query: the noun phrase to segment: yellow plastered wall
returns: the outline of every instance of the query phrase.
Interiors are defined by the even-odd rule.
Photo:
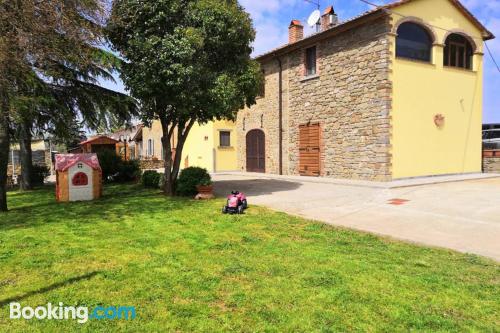
[[[188,136],[183,149],[181,167],[182,169],[186,166],[193,166],[205,168],[210,172],[212,172],[214,168],[213,156],[214,138],[212,134],[213,123],[203,125],[195,124],[191,130]]]
[[[236,124],[231,121],[216,121],[213,126],[214,132],[215,143],[214,147],[216,152],[216,170],[214,170],[218,172],[225,171],[233,171],[237,170],[237,150],[238,145],[236,131]],[[230,147],[220,147],[220,131],[230,131]]]
[[[455,7],[447,0],[417,0],[393,9],[397,14],[391,14],[394,27],[402,18],[399,14],[415,17],[430,25],[436,37],[431,64],[399,59],[395,57],[395,36],[391,36],[393,57],[391,79],[393,84],[392,135],[392,173],[394,179],[401,178],[434,175],[481,172],[481,140],[483,76],[482,39],[473,39],[477,46],[473,61],[473,71],[443,67],[444,44],[447,31],[435,27],[466,32],[470,37],[481,37],[481,32]],[[434,117],[438,113],[445,117],[445,125],[439,129],[434,122]]]
[[[142,153],[143,157],[155,157],[160,160],[163,158],[162,153],[162,146],[161,139],[163,135],[162,133],[162,129],[160,121],[156,120],[151,124],[151,127],[143,127],[143,142]],[[153,147],[154,147],[152,156],[148,153],[148,144],[149,140],[152,140]]]
[[[31,144],[31,147],[32,151],[42,151],[46,149],[44,140],[33,140]],[[12,144],[10,149],[13,150],[20,150],[20,147],[18,143],[14,143],[16,144]]]
[[[235,123],[230,121],[215,121],[203,125],[195,124],[191,130],[185,143],[182,154],[181,168],[188,166],[195,166],[205,168],[210,172],[233,171],[237,169],[237,155],[236,151],[237,143],[237,139],[235,129]],[[154,144],[154,156],[162,160],[162,149],[161,145],[162,129],[159,121],[153,121],[151,128],[143,128],[143,155],[147,157],[148,145],[148,140],[151,139]],[[219,134],[220,130],[230,131],[231,135],[231,147],[225,147],[223,148],[219,146],[220,141]]]

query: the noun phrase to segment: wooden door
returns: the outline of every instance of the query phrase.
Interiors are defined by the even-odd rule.
[[[256,172],[265,173],[265,135],[263,131],[256,129],[248,132],[246,139],[246,150],[247,172]]]
[[[320,124],[308,124],[299,126],[299,173],[303,176],[320,176]]]

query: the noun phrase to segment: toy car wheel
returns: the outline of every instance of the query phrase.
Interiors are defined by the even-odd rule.
[[[238,210],[237,208],[238,214],[243,214],[244,209],[243,206],[244,205],[242,205],[238,206]]]
[[[225,205],[222,209],[222,213],[225,214],[229,213],[228,212],[228,210],[226,206]]]
[[[248,207],[247,200],[246,199],[242,201],[242,203],[243,209],[247,209]]]

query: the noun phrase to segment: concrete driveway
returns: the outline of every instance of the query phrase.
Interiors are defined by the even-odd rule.
[[[475,180],[391,189],[354,186],[293,180],[268,179],[253,175],[214,175],[216,193],[222,197],[235,188],[249,195],[249,204],[263,205],[276,210],[328,223],[428,245],[453,249],[458,251],[482,255],[500,261],[500,178]],[[389,201],[393,199],[400,199],[409,201]]]

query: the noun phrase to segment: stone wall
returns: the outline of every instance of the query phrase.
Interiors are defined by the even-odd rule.
[[[484,151],[483,154],[483,172],[486,173],[500,173],[500,150],[491,150],[489,151]]]
[[[318,54],[318,75],[311,78],[304,78],[304,49],[294,51],[282,59],[284,68],[283,79],[284,118],[283,123],[283,174],[299,175],[299,126],[308,123],[320,123],[322,131],[321,164],[321,175],[327,177],[387,181],[391,179],[390,132],[391,95],[392,89],[389,78],[390,58],[390,44],[388,36],[390,25],[388,19],[382,18],[307,47],[316,45]],[[245,134],[253,128],[262,128],[266,135],[266,173],[278,173],[279,148],[278,137],[278,61],[274,59],[262,64],[266,74],[266,95],[251,108],[240,112],[237,122],[240,146],[238,157],[238,164],[242,171],[246,169]]]
[[[162,160],[158,160],[148,159],[146,160],[140,160],[139,163],[141,169],[144,170],[149,170],[160,169],[164,168],[164,161]]]
[[[262,64],[262,68],[265,72],[266,81],[265,86],[265,96],[258,99],[256,104],[252,108],[243,110],[238,114],[238,118],[236,123],[239,147],[237,152],[238,158],[238,168],[242,171],[246,171],[246,136],[249,131],[253,129],[260,129],[264,131],[265,135],[265,139],[266,173],[279,174],[279,64],[277,60]],[[288,121],[287,113],[288,103],[288,58],[282,59],[283,73],[283,102],[284,104],[283,125],[285,131]],[[288,142],[287,138],[283,137],[283,168],[285,175],[288,168],[286,153],[288,149]]]

